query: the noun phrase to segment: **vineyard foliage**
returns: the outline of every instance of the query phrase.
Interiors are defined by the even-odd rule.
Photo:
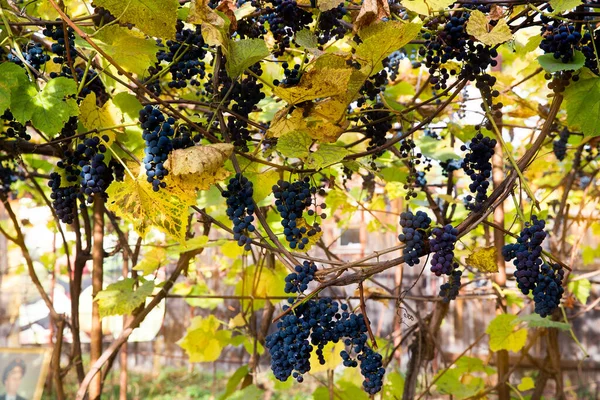
[[[243,346],[251,361],[232,376],[221,398],[261,397],[266,387],[283,387],[279,381],[295,380],[295,384],[343,365],[348,371],[320,380],[313,398],[412,398],[418,393],[449,394],[461,399],[506,390],[497,369],[477,358],[464,356],[433,374],[429,384],[416,378],[428,359],[423,355],[405,371],[395,362],[397,336],[376,338],[366,304],[377,300],[374,278],[395,268],[417,268],[438,277],[439,296],[431,299],[435,311],[413,331],[432,330],[434,337],[451,304],[483,279],[498,297],[498,314],[485,329],[491,353],[526,353],[540,330],[572,331],[566,310],[587,302],[592,283],[574,272],[599,256],[599,249],[573,236],[573,224],[597,237],[600,128],[600,36],[595,1],[582,1],[326,0],[107,0],[22,1],[0,0],[0,115],[0,193],[10,221],[0,224],[2,234],[20,248],[33,283],[50,309],[53,324],[78,336],[76,319],[57,313],[36,274],[15,209],[25,199],[52,210],[54,230],[62,236],[72,297],[79,295],[85,261],[93,263],[96,318],[130,314],[133,328],[167,295],[185,296],[190,305],[210,311],[194,318],[179,343],[193,363],[217,361],[227,346]],[[367,231],[397,235],[397,244],[348,263],[329,251],[323,226],[334,223],[343,231],[358,212],[371,214]],[[111,359],[132,332],[126,330],[100,357],[92,351],[91,369],[77,371],[80,385],[77,398],[96,393],[100,368],[111,369]],[[225,289],[215,293],[193,260],[207,248],[218,248]],[[130,263],[128,278],[102,286],[103,259],[119,253]],[[228,321],[213,315],[227,293],[240,302]],[[534,387],[530,376],[509,386],[520,397]],[[396,300],[387,307],[402,307],[407,293],[382,289]],[[271,363],[266,384],[260,379],[261,360]],[[102,243],[110,235],[119,243],[112,255]],[[416,334],[408,343],[434,345]],[[356,297],[339,296],[339,287],[347,287]],[[72,357],[81,356],[81,344],[75,339]]]

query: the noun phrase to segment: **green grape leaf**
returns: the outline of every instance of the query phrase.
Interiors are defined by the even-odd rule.
[[[586,304],[588,298],[590,294],[591,288],[591,282],[587,279],[578,279],[580,280],[569,281],[567,288],[582,304]]]
[[[0,116],[10,105],[12,92],[21,85],[27,85],[27,79],[22,68],[14,63],[8,62],[0,64]]]
[[[231,400],[259,400],[263,399],[265,394],[263,390],[254,385],[249,385],[244,388],[233,393],[228,399]]]
[[[319,46],[317,37],[313,32],[308,29],[304,29],[296,33],[295,40],[296,44],[301,47],[305,48],[314,52]]]
[[[560,59],[556,59],[552,53],[542,55],[537,58],[540,65],[545,71],[550,72],[554,72],[571,70],[576,71],[580,69],[584,66],[585,61],[585,57],[582,52],[575,50],[574,53],[574,59],[567,63],[562,62]]]
[[[221,324],[214,315],[209,315],[206,319],[200,316],[193,318],[184,337],[176,343],[185,350],[189,357],[189,362],[211,362],[217,360],[221,353],[223,348],[229,344],[231,338],[232,332],[228,330],[219,330]]]
[[[355,57],[365,66],[361,70],[366,77],[370,76],[379,71],[383,68],[382,60],[393,52],[406,45],[417,36],[420,31],[422,24],[418,23],[405,23],[397,21],[389,21],[372,25],[360,30],[359,33],[362,43],[357,47]]]
[[[297,158],[304,159],[308,157],[310,153],[309,149],[312,143],[311,137],[303,131],[290,131],[279,137],[277,144],[277,150],[284,156],[290,158]]]
[[[582,0],[551,0],[550,3],[555,14],[564,12],[565,11],[573,9],[582,4]]]
[[[34,86],[30,84],[22,88],[13,94],[11,102],[11,111],[16,120],[23,124],[30,120],[35,127],[51,137],[56,136],[70,117],[77,115],[79,111],[75,99],[65,97],[75,95],[77,91],[76,83],[71,79],[64,77],[59,77],[49,81],[39,93]]]
[[[486,330],[490,337],[489,345],[491,350],[495,352],[499,350],[507,350],[517,352],[523,348],[526,342],[527,336],[527,329],[519,329],[515,330],[515,324],[518,320],[516,315],[506,314],[500,314],[490,322]]]
[[[385,381],[383,391],[382,400],[389,400],[402,399],[403,395],[405,379],[400,373],[396,372],[392,372],[385,375]]]
[[[335,386],[334,391],[335,395],[334,398],[337,399],[368,400],[369,400],[369,396],[357,385],[355,383],[343,380],[338,382]],[[329,400],[330,398],[329,389],[326,387],[318,387],[313,393],[312,400]]]
[[[225,391],[219,398],[219,400],[224,400],[228,399],[230,395],[234,393],[242,381],[249,372],[249,369],[247,365],[243,365],[235,371],[233,375],[229,379],[226,385]]]
[[[246,69],[269,55],[270,53],[263,39],[245,39],[236,41],[230,40],[229,42],[226,66],[227,72],[230,77],[235,78],[242,74]]]
[[[339,146],[328,144],[321,144],[318,149],[310,154],[307,160],[307,166],[310,168],[320,169],[342,161],[346,155],[351,154],[346,148]]]
[[[582,131],[585,136],[600,136],[600,126],[596,118],[590,118],[590,116],[595,116],[600,115],[600,78],[586,71],[581,74],[579,82],[572,82],[565,90],[564,95],[564,99],[566,103],[567,121],[569,128]]]
[[[155,247],[151,249],[151,250],[144,254],[142,261],[137,264],[132,270],[141,271],[145,275],[149,275],[153,273],[167,262],[167,256],[166,251],[164,247]]]
[[[97,294],[94,301],[98,301],[100,317],[103,318],[112,315],[128,315],[141,305],[145,303],[146,298],[151,295],[154,289],[154,281],[147,281],[142,284],[138,288],[134,290],[135,279],[131,278],[127,278],[111,284]]]
[[[442,375],[439,378],[436,383],[437,392],[438,391],[444,394],[451,395],[457,399],[464,399],[475,396],[486,387],[483,378],[475,377],[469,374],[464,374],[460,368],[451,368]]]
[[[519,320],[527,323],[528,327],[551,328],[555,328],[566,331],[570,330],[570,324],[562,322],[554,321],[547,317],[543,318],[537,314],[530,314],[523,316],[519,316]]]
[[[140,76],[147,74],[149,65],[154,65],[157,60],[156,53],[158,48],[155,40],[147,37],[140,32],[132,30],[116,25],[109,25],[101,29],[94,37],[94,42],[121,66],[125,70]],[[76,42],[79,46],[91,49],[92,47],[85,40],[81,39]]]
[[[177,15],[179,4],[178,0],[130,0],[126,1],[118,0],[95,0],[94,2],[96,7],[104,7],[114,15],[120,18],[120,22],[133,24],[142,31],[150,36],[158,37],[168,39],[174,39],[176,31]]]

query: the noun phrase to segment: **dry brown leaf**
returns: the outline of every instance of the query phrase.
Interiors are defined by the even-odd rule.
[[[390,11],[388,2],[384,0],[365,0],[354,23],[354,32],[356,32],[360,29],[366,26],[370,25],[376,21],[381,19],[390,17]]]
[[[216,10],[223,12],[229,19],[231,23],[230,27],[230,31],[233,32],[237,29],[237,20],[235,15],[235,11],[237,8],[235,4],[230,0],[222,0],[222,2],[217,6]]]

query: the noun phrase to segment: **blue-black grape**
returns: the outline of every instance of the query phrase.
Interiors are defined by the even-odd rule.
[[[546,237],[545,226],[545,221],[537,218],[534,214],[530,224],[529,221],[521,232],[517,242],[513,244],[508,244],[503,247],[502,252],[506,262],[513,260],[516,270],[514,274],[517,281],[518,288],[526,295],[535,288],[542,263],[541,255],[542,251],[542,243]]]
[[[419,263],[419,257],[423,255],[423,251],[428,230],[431,223],[431,219],[425,212],[419,211],[415,215],[410,211],[406,212],[403,212],[400,217],[400,224],[402,227],[402,233],[397,238],[406,245],[403,250],[404,262],[411,267]]]
[[[562,21],[549,21],[547,17],[542,17],[542,22],[548,22],[543,25],[541,34],[543,38],[540,43],[539,47],[547,54],[553,54],[555,59],[567,63],[573,61],[576,49],[579,49],[582,36],[573,24]]]
[[[253,200],[253,183],[239,173],[230,179],[226,190],[222,192],[222,196],[226,198],[227,208],[226,212],[229,218],[233,223],[234,238],[237,242],[239,246],[244,246],[245,250],[250,250],[251,242],[250,234],[256,230],[253,224],[255,207]]]
[[[367,108],[360,118],[360,122],[362,122],[365,128],[364,134],[369,140],[367,150],[371,150],[386,144],[386,136],[388,132],[392,127],[391,114],[385,110],[383,103],[376,103],[371,107]],[[384,151],[374,154],[374,157],[381,155]]]
[[[280,180],[272,188],[276,200],[275,202],[276,208],[282,218],[282,225],[284,229],[284,234],[292,249],[297,248],[301,250],[305,248],[309,241],[308,237],[313,236],[322,230],[320,226],[316,221],[309,229],[297,226],[297,220],[303,216],[303,212],[313,204],[313,197],[316,193],[316,188],[309,185],[310,179],[307,177],[302,180],[299,180],[292,183],[286,181]],[[314,215],[314,210],[309,210],[308,215]],[[320,217],[324,217],[323,213]]]
[[[3,133],[9,138],[16,138],[26,140],[30,140],[31,136],[27,131],[26,126],[20,123],[15,120],[13,115],[10,110],[6,110],[0,118],[7,122],[7,129]]]
[[[339,21],[348,13],[343,3],[338,6],[330,10],[322,12],[319,17],[316,31],[318,43],[322,46],[326,44],[333,39],[342,39],[349,29]]]
[[[432,232],[432,237],[430,241],[430,248],[434,253],[431,259],[431,271],[438,276],[443,274],[450,275],[456,268],[456,264],[454,261],[454,252],[455,246],[458,236],[458,230],[448,223],[443,228],[435,227]]]
[[[169,172],[164,168],[164,164],[173,148],[172,139],[174,132],[173,126],[175,121],[172,117],[165,118],[164,114],[158,109],[148,105],[143,108],[140,112],[140,120],[143,131],[142,136],[146,143],[145,154],[143,161],[146,172],[148,182],[152,184],[154,192],[160,189],[166,187],[166,183],[161,181]]]
[[[51,48],[52,52],[57,56],[53,58],[53,63],[60,64],[64,63],[67,56],[67,43],[65,40],[65,34],[63,25],[48,24],[42,32],[47,37],[52,39],[57,43],[52,43]],[[77,55],[77,52],[75,48],[75,36],[72,28],[68,27],[66,35],[68,42],[70,60],[73,61]]]
[[[14,168],[10,168],[12,167],[4,164],[6,163],[0,161],[0,199],[5,199],[11,192],[11,185],[18,180],[18,176]]]
[[[359,355],[361,373],[365,379],[363,382],[363,387],[366,392],[373,395],[381,390],[383,383],[383,379],[385,372],[385,368],[383,368],[382,357],[379,353],[374,352],[371,348],[366,347],[363,353]]]
[[[80,191],[80,186],[77,184],[72,184],[68,186],[61,187],[61,177],[59,173],[53,172],[50,176],[50,180],[48,184],[52,191],[50,197],[52,200],[52,205],[58,218],[64,223],[69,224],[73,223],[76,216],[76,200],[81,198]]]
[[[39,71],[46,62],[50,60],[50,56],[44,53],[43,45],[39,43],[29,42],[23,50],[25,50],[22,53],[24,58],[28,65]],[[10,61],[20,66],[23,66],[23,63],[20,58],[13,54],[9,54],[7,58],[9,62]]]
[[[455,300],[458,295],[460,289],[461,283],[461,279],[462,271],[455,269],[450,275],[448,281],[442,285],[441,285],[439,294],[442,298],[442,301],[446,303],[450,302],[451,300]]]
[[[468,151],[461,165],[465,172],[470,177],[471,181],[469,188],[471,193],[475,194],[475,198],[469,194],[466,198],[466,208],[472,211],[479,211],[484,203],[487,199],[487,190],[490,183],[489,179],[492,174],[492,166],[491,161],[497,141],[496,140],[485,137],[479,132],[468,145],[461,146],[461,151]]]
[[[75,156],[79,161],[78,164],[81,169],[80,175],[83,194],[87,196],[87,202],[92,203],[95,196],[99,196],[105,200],[108,198],[106,191],[107,187],[114,181],[113,171],[108,164],[104,153],[107,151],[105,143],[110,139],[105,135],[101,139],[105,142],[102,143],[100,137],[95,136],[84,140],[83,143],[78,144],[74,152]]]
[[[275,48],[273,53],[275,57],[282,56],[287,48],[289,48],[296,32],[308,27],[313,21],[312,14],[300,8],[297,4],[295,0],[270,0],[271,6],[264,7],[264,13],[261,17],[261,22],[267,23],[272,33],[275,40]]]
[[[309,283],[314,280],[314,274],[316,273],[317,269],[316,265],[312,262],[304,261],[302,265],[295,266],[295,272],[292,273],[286,276],[285,281],[286,282],[284,290],[287,293],[301,293],[307,290]]]
[[[553,141],[553,151],[557,159],[561,161],[565,158],[567,150],[567,146],[570,134],[568,129],[565,128],[560,132],[558,140]]]
[[[544,263],[541,268],[540,272],[537,279],[536,286],[533,290],[533,296],[535,304],[535,312],[539,314],[543,318],[551,314],[557,308],[560,303],[560,300],[564,292],[564,288],[562,287],[562,283],[564,276],[564,271],[560,264],[553,264],[551,265]]]

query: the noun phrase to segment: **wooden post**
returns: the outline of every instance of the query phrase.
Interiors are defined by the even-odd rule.
[[[92,283],[92,291],[94,299],[102,289],[103,283],[103,263],[104,251],[103,246],[104,224],[104,200],[99,196],[94,197],[94,208],[93,219],[94,223],[93,230],[93,241],[92,256],[93,260]],[[98,360],[102,353],[102,322],[100,318],[98,303],[94,301],[92,308],[92,323],[90,353],[90,362],[92,365]],[[90,400],[95,400],[100,399],[102,388],[102,374],[96,374],[92,380],[89,388]]]

